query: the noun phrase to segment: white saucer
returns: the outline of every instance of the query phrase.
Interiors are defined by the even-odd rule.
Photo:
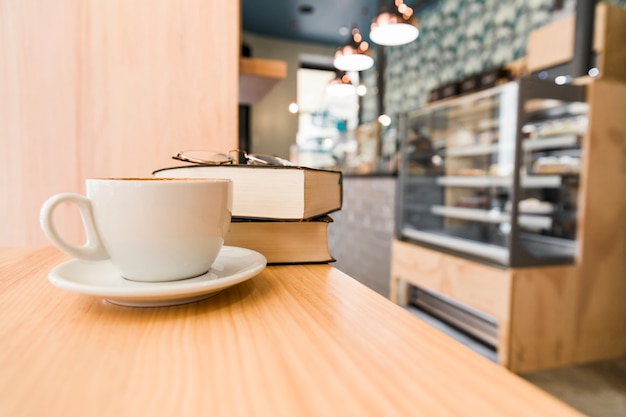
[[[78,293],[102,297],[114,304],[137,307],[151,307],[177,305],[201,300],[209,297],[224,289],[249,279],[261,272],[266,266],[266,258],[258,252],[238,247],[224,246],[210,270],[202,276],[178,281],[152,283],[129,281],[120,276],[109,261],[94,261],[70,260],[56,266],[49,272],[49,279],[52,284],[62,289]]]

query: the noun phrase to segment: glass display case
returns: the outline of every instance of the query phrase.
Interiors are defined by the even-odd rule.
[[[573,263],[576,252],[576,223],[579,180],[583,151],[581,143],[587,127],[587,109],[584,86],[562,85],[530,78],[523,78],[487,90],[431,104],[416,112],[407,114],[401,146],[397,232],[398,238],[465,257],[508,267]]]

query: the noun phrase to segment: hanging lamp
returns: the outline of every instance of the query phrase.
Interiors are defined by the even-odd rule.
[[[373,67],[374,61],[370,54],[369,45],[362,37],[358,29],[355,26],[352,30],[350,40],[343,46],[336,50],[334,57],[333,65],[338,69],[344,71],[363,71]]]
[[[407,44],[413,41],[418,37],[419,33],[417,25],[417,21],[412,8],[404,4],[403,0],[395,0],[394,5],[388,11],[383,11],[372,21],[370,29],[370,37],[371,41],[377,44],[385,46],[394,46]]]
[[[330,81],[326,88],[326,93],[331,96],[336,97],[346,97],[356,93],[356,87],[352,83],[348,75],[344,71],[340,71],[334,79]]]

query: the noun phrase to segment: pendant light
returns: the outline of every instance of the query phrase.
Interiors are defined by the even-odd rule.
[[[417,26],[417,20],[413,13],[413,9],[408,6],[401,0],[395,0],[394,5],[387,11],[383,11],[372,21],[370,31],[370,38],[374,43],[385,46],[394,46],[406,44],[412,42],[418,37],[419,33]]]
[[[356,87],[352,83],[348,75],[341,71],[337,73],[337,77],[329,82],[326,88],[326,92],[329,96],[338,97],[346,97],[351,95],[356,94]]]
[[[355,26],[352,30],[350,40],[343,46],[336,50],[334,57],[333,65],[338,69],[344,71],[363,71],[372,67],[374,63],[374,59],[370,56],[369,45],[362,37],[358,29]]]

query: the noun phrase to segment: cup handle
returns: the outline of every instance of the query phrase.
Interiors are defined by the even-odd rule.
[[[44,202],[40,212],[40,224],[47,238],[61,250],[71,256],[80,259],[93,261],[109,259],[109,257],[98,235],[93,219],[91,203],[89,199],[83,195],[72,193],[61,193],[53,196]],[[53,219],[53,214],[56,207],[62,202],[67,202],[75,204],[80,212],[87,238],[86,243],[82,246],[75,245],[67,243],[60,235],[56,229]]]

